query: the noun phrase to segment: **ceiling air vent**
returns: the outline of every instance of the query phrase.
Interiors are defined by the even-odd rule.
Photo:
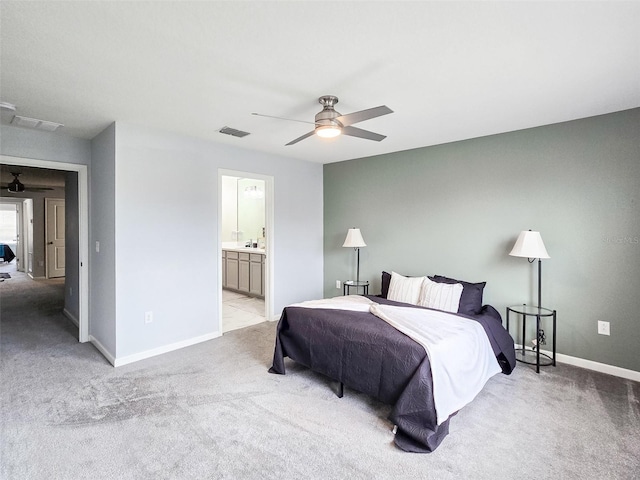
[[[48,131],[52,132],[65,125],[59,123],[15,115],[14,116],[11,123],[18,126]]]
[[[250,134],[250,133],[235,129],[226,126],[219,130],[220,134],[221,133],[241,138],[246,136]]]

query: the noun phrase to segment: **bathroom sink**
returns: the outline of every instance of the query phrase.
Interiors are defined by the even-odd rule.
[[[265,249],[250,247],[244,247],[240,246],[228,247],[223,246],[223,250],[228,250],[242,252],[247,252],[264,254],[265,253]]]

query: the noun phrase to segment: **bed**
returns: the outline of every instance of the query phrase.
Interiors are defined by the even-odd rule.
[[[443,420],[438,418],[434,396],[431,361],[425,347],[367,309],[342,309],[338,306],[309,308],[299,304],[285,308],[277,327],[273,364],[269,371],[276,374],[286,374],[286,357],[355,390],[365,393],[393,407],[388,419],[396,425],[395,444],[402,450],[421,453],[434,451],[448,434],[450,421],[455,412]],[[489,305],[476,305],[474,311],[464,308],[460,299],[460,312],[445,313],[466,322],[480,325],[498,365],[497,370],[509,375],[516,365],[513,340],[503,326],[499,313]],[[383,293],[378,296],[362,296],[364,302],[385,307],[379,308],[404,307],[397,311],[430,310],[442,315],[439,310],[388,299],[383,272]],[[474,284],[469,284],[468,292],[472,292]]]

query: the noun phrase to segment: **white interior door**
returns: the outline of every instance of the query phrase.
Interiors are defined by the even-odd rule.
[[[21,227],[20,232],[20,238],[22,243],[21,260],[21,271],[26,273],[30,271],[28,269],[29,261],[28,263],[29,255],[29,228],[32,224],[30,215],[32,200],[30,199],[25,199],[22,204],[22,217],[20,223]]]
[[[61,199],[45,199],[45,206],[46,228],[46,274],[47,278],[65,277],[65,200]]]
[[[33,199],[26,199],[23,204],[24,216],[24,225],[26,226],[25,251],[26,252],[25,259],[26,274],[32,275],[33,271],[33,250],[34,246],[33,233]]]
[[[16,204],[16,263],[16,269],[21,272],[25,272],[24,242],[23,213],[23,204]]]

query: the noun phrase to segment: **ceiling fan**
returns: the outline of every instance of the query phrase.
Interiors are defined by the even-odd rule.
[[[338,102],[338,97],[330,95],[320,96],[318,100],[323,107],[322,111],[315,115],[315,122],[310,122],[254,113],[252,115],[262,116],[272,118],[315,124],[315,129],[299,137],[286,144],[286,146],[295,144],[315,134],[323,138],[330,138],[335,137],[341,134],[376,141],[382,141],[386,136],[351,126],[354,124],[394,112],[391,109],[384,105],[343,115],[336,111],[334,107]]]
[[[21,173],[10,172],[14,177],[13,181],[8,184],[7,188],[8,192],[13,193],[18,193],[26,191],[35,192],[39,192],[53,190],[53,188],[47,187],[28,187],[23,184],[18,178],[21,174]]]

